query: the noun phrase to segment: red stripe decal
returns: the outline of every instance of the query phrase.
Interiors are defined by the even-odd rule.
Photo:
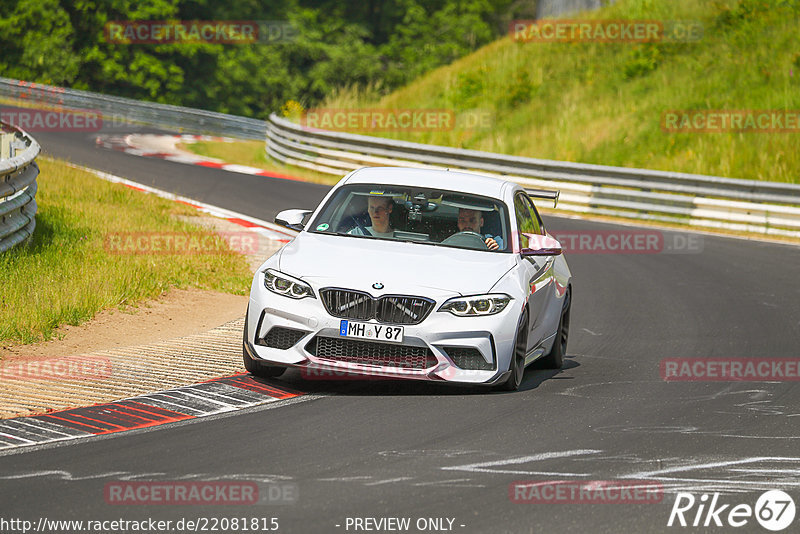
[[[212,168],[220,168],[228,164],[226,163],[221,163],[206,161],[201,161],[194,163],[197,165]]]
[[[128,407],[133,410],[153,416],[157,418],[174,418],[172,417],[183,415],[181,412],[177,412],[155,406],[134,401],[119,401],[114,404],[117,405]]]
[[[198,418],[204,415],[196,416],[174,411],[149,404],[146,396],[139,401],[132,399],[58,411],[29,417],[33,419],[93,435],[112,434],[132,430],[158,426],[163,424]],[[265,383],[246,373],[209,380],[204,383],[220,383],[259,394],[272,399],[282,400],[302,396],[303,392],[286,387]],[[26,446],[26,442],[21,438],[10,436],[1,439],[14,446]],[[253,406],[263,403],[256,401]],[[189,385],[186,390],[192,390]],[[15,440],[21,443],[16,445]]]
[[[104,432],[102,428],[70,419],[57,416],[61,412],[56,412],[56,414],[37,416],[37,419],[39,419],[59,425],[83,431],[94,434],[98,434]]]
[[[279,230],[267,227],[254,223],[238,218],[227,218],[226,220],[232,223],[249,228],[263,228],[271,231],[277,233],[288,236],[293,238],[294,236],[286,232]],[[277,241],[288,243],[291,239],[278,239]]]
[[[142,428],[193,418],[192,416],[131,401],[121,401],[116,403],[104,404],[62,411],[36,417],[54,423],[98,435],[113,433]]]
[[[166,418],[169,419],[174,416],[174,412],[172,412],[167,416],[163,414],[158,414],[134,407],[120,404],[121,405],[109,405],[108,411],[118,414],[119,418],[135,421],[137,425],[142,421],[148,422],[155,421],[160,421]],[[140,403],[131,403],[137,405]]]
[[[267,395],[274,398],[283,399],[291,398],[303,395],[304,393],[290,388],[281,386],[280,388],[272,385],[257,381],[249,373],[218,379],[212,381],[222,383],[239,388]]]
[[[283,174],[265,170],[262,170],[254,174],[256,175],[287,180],[306,182],[310,180],[302,178]]]
[[[202,207],[182,200],[176,199],[175,201],[194,208],[197,209],[202,209]]]
[[[262,226],[254,223],[238,218],[227,218],[228,221],[241,226],[249,228],[265,228]]]

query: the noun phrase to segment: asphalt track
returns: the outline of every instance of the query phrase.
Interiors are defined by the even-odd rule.
[[[279,532],[356,532],[346,518],[411,518],[411,533],[418,518],[451,518],[453,532],[699,532],[707,529],[666,527],[677,491],[721,493],[720,503],[753,505],[765,489],[784,489],[800,507],[800,390],[795,382],[665,382],[658,365],[663,358],[690,357],[797,358],[800,345],[800,249],[790,246],[702,235],[702,252],[683,254],[575,254],[568,256],[574,279],[574,301],[568,357],[561,373],[529,368],[518,394],[394,382],[304,382],[293,372],[274,382],[313,393],[295,400],[190,423],[182,423],[0,456],[1,518],[77,520],[216,517],[279,518]],[[46,153],[269,221],[281,208],[314,206],[326,191],[324,186],[244,175],[128,155],[95,148],[91,134],[36,133]],[[289,485],[299,491],[295,504],[236,506],[119,506],[105,503],[104,486],[108,481],[131,480],[243,480]],[[538,504],[509,502],[509,485],[516,480],[655,480],[667,490],[661,502],[629,504]],[[629,227],[546,216],[551,231],[625,230]],[[712,529],[716,532],[766,532],[752,517],[744,527]],[[799,531],[799,518],[785,532]],[[692,522],[697,506],[685,515]]]

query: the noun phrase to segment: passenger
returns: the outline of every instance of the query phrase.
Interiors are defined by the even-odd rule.
[[[368,212],[372,225],[365,228],[371,236],[389,238],[394,237],[394,229],[391,227],[389,219],[393,209],[393,200],[389,197],[380,197],[370,196],[368,199]],[[355,235],[365,235],[360,227],[355,227],[347,233]]]
[[[485,238],[485,244],[489,250],[496,250],[504,248],[501,236],[493,236],[490,234],[484,234],[480,231],[485,223],[481,211],[463,208],[459,208],[458,225],[459,232],[471,231],[479,234]]]

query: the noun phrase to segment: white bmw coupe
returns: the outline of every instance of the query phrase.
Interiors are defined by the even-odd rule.
[[[548,234],[530,196],[557,199],[557,192],[528,193],[514,182],[465,173],[405,168],[365,168],[350,173],[334,186],[315,211],[289,210],[281,212],[274,221],[300,233],[263,264],[254,275],[244,330],[243,356],[246,370],[260,377],[277,377],[290,367],[298,368],[304,376],[414,379],[467,384],[496,385],[512,391],[519,388],[526,365],[539,359],[546,368],[561,368],[568,340],[571,298],[571,275],[559,243]]]

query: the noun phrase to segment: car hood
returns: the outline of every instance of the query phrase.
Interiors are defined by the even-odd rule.
[[[438,292],[467,295],[485,293],[507,272],[515,265],[515,255],[507,253],[493,253],[414,243],[301,232],[296,238],[282,249],[278,262],[279,271],[302,279],[319,287],[329,286],[356,289],[368,292],[376,296],[382,294],[419,294],[432,289]],[[384,287],[379,291],[371,286],[380,282]]]

